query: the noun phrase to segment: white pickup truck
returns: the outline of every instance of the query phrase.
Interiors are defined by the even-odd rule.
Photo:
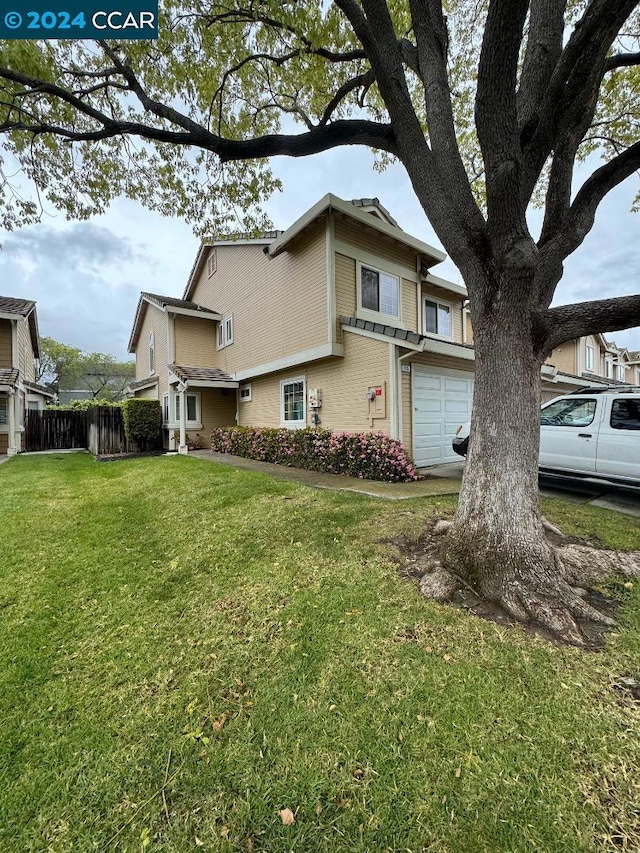
[[[562,472],[574,476],[591,477],[640,486],[640,389],[629,387],[625,389],[587,389],[551,400],[541,407],[541,424],[539,466],[541,471]],[[452,444],[454,452],[465,457],[468,447],[470,423],[458,428]]]

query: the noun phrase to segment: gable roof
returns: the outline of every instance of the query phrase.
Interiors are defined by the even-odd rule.
[[[364,198],[347,201],[328,193],[308,210],[287,229],[283,231],[275,230],[253,235],[249,234],[240,234],[218,239],[210,238],[202,242],[189,275],[184,292],[185,300],[191,295],[204,267],[209,251],[217,246],[237,245],[262,245],[263,249],[272,258],[283,252],[298,234],[320,216],[329,211],[335,210],[409,247],[423,256],[423,266],[425,270],[432,266],[445,260],[447,255],[440,250],[403,231],[389,212],[377,198]]]
[[[0,316],[5,315],[4,319],[16,317],[22,317],[28,319],[30,335],[35,359],[40,357],[39,333],[37,321],[36,306],[36,301],[3,296],[0,296]]]
[[[133,326],[128,346],[128,352],[134,353],[137,345],[141,328],[146,314],[147,306],[151,304],[158,309],[166,313],[183,314],[189,316],[195,316],[216,321],[222,321],[222,315],[210,309],[188,300],[145,292],[141,292],[137,307]]]
[[[299,233],[318,217],[328,211],[336,210],[353,219],[407,246],[417,252],[427,257],[427,267],[446,260],[446,253],[416,238],[400,229],[390,215],[376,199],[366,199],[349,202],[329,193],[314,205],[275,240],[269,246],[269,256],[274,257],[284,250]],[[365,211],[365,207],[373,207],[384,214],[384,219]]]

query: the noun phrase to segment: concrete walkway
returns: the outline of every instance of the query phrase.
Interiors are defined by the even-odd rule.
[[[420,497],[453,494],[457,494],[460,486],[459,479],[454,477],[435,476],[411,483],[383,483],[340,475],[321,473],[252,460],[227,454],[215,453],[206,450],[190,451],[189,456],[264,474],[318,488],[359,493],[372,497],[394,500],[400,500]]]
[[[418,470],[421,480],[411,483],[383,483],[338,475],[320,473],[251,460],[231,455],[200,450],[189,452],[190,456],[264,474],[318,488],[354,492],[373,497],[394,500],[457,494],[459,490],[465,464],[463,460]],[[588,503],[594,506],[640,517],[640,490],[626,489],[592,481],[574,481],[564,478],[557,478],[557,483],[541,478],[540,496],[556,498],[576,503]]]

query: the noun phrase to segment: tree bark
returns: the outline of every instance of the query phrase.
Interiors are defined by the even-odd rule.
[[[538,465],[540,418],[540,368],[545,356],[534,345],[533,313],[528,304],[526,282],[504,276],[495,289],[496,296],[486,310],[475,311],[478,320],[474,330],[476,365],[470,447],[455,520],[444,541],[442,565],[482,597],[499,605],[515,620],[534,623],[577,646],[587,644],[577,620],[610,621],[588,605],[566,581],[561,560],[545,534],[538,493]]]

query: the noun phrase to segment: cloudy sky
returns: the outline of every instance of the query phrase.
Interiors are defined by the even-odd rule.
[[[181,297],[199,244],[186,223],[145,211],[138,204],[122,198],[105,215],[86,222],[68,222],[51,207],[39,225],[0,235],[0,294],[36,300],[41,334],[85,350],[109,353],[120,359],[128,358],[127,345],[139,292],[145,290]],[[273,167],[283,184],[283,191],[270,198],[264,207],[276,228],[285,228],[328,191],[342,198],[378,197],[404,230],[440,248],[439,242],[417,202],[402,166],[394,166],[381,175],[373,171],[371,154],[352,147],[297,161],[278,158]],[[555,304],[637,293],[640,268],[640,217],[629,212],[638,183],[636,175],[608,196],[600,207],[594,228],[580,249],[565,264],[565,274],[557,292]],[[610,335],[618,344],[640,350],[640,328]],[[433,270],[436,274],[460,283],[457,268],[448,260]],[[540,215],[535,212],[530,216],[534,232]]]

